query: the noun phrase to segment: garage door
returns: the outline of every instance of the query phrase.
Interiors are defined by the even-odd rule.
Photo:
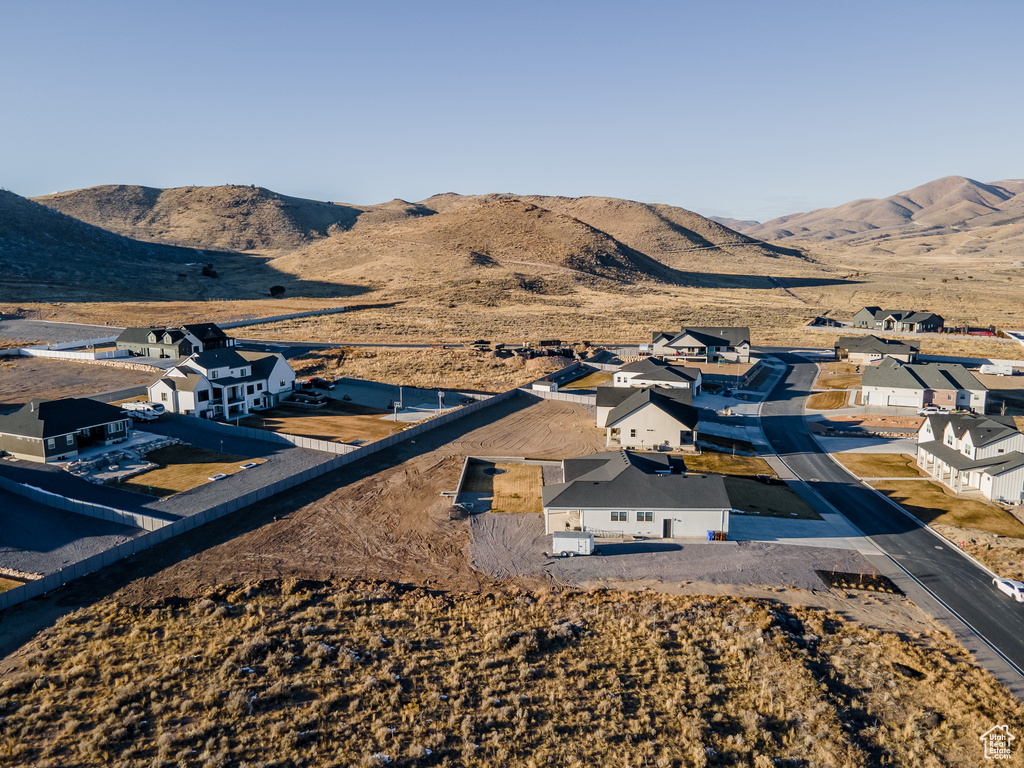
[[[917,396],[911,395],[894,395],[890,394],[888,398],[887,404],[891,406],[909,406],[914,407],[920,405],[920,400]]]

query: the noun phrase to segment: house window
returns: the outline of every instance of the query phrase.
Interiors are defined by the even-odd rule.
[[[249,374],[249,369],[243,368],[241,372],[241,375],[244,376],[248,376]]]
[[[623,511],[611,511],[611,522],[627,522],[627,512]]]
[[[281,387],[285,387],[286,385],[286,381],[283,379],[280,380],[280,385]]]
[[[196,393],[196,400],[199,402],[206,402],[209,400],[210,394],[208,390],[202,390]]]
[[[66,441],[68,445],[72,445],[74,442],[74,438],[71,434],[66,436]]]
[[[257,391],[263,391],[265,385],[261,382],[257,382],[256,387]]]
[[[168,401],[168,393],[162,391],[161,395],[161,399],[164,403]]]
[[[55,447],[55,439],[52,438],[47,440],[47,445],[48,449],[54,449]]]
[[[636,516],[637,522],[653,522],[653,511],[637,511]]]
[[[249,384],[248,386],[247,384],[247,394],[251,395],[255,393],[255,387],[253,384]]]
[[[218,372],[216,371],[210,371],[210,378],[213,379],[218,378]]]
[[[630,436],[631,438],[635,438],[636,436],[636,429],[631,429],[630,432]]]

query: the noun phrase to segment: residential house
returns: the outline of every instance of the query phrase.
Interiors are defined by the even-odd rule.
[[[931,405],[947,408],[977,411],[983,413],[986,405],[987,389],[969,372],[960,364],[936,363],[905,363],[890,357],[885,357],[877,365],[866,368],[862,378],[862,396],[864,405],[921,407]]]
[[[702,374],[699,368],[690,368],[672,364],[657,358],[648,357],[622,366],[613,374],[613,386],[618,387],[656,387],[676,389],[691,389],[694,396],[699,395],[702,379]]]
[[[862,308],[853,316],[852,323],[854,327],[875,329],[885,331],[894,331],[918,333],[942,331],[944,319],[937,314],[912,310],[890,310],[872,306]]]
[[[917,465],[957,493],[974,489],[990,500],[1016,504],[1024,500],[1024,435],[1009,423],[990,417],[972,414],[929,415],[919,429],[917,459]]]
[[[184,325],[177,327],[138,327],[126,328],[115,341],[116,348],[125,350],[134,355],[162,358],[179,358],[206,351],[234,347],[235,340],[227,336],[216,324],[210,323]]]
[[[652,354],[669,357],[676,357],[713,362],[719,359],[736,362],[749,362],[750,348],[750,333],[748,327],[687,327],[678,333],[654,333],[653,338]]]
[[[292,390],[296,375],[281,354],[238,351],[228,347],[192,355],[171,369],[160,379],[149,387],[149,400],[163,404],[168,411],[206,418],[218,418],[231,419],[246,415],[251,411],[274,407]]]
[[[847,360],[853,363],[869,365],[878,362],[884,357],[890,357],[908,363],[915,361],[921,347],[893,339],[880,338],[873,335],[840,337],[835,343],[835,356],[837,360]]]
[[[705,537],[708,531],[727,532],[732,504],[722,475],[680,474],[681,467],[669,456],[662,454],[640,454],[622,449],[584,457],[562,460],[563,483],[544,486],[542,493],[546,533],[565,530],[589,531],[597,535],[614,537],[628,535],[661,538],[684,537]]]
[[[35,399],[15,412],[0,417],[0,449],[19,459],[44,463],[71,459],[87,447],[112,445],[127,440],[132,430],[132,421],[118,407],[88,399],[68,398],[48,401]]]
[[[606,428],[606,445],[645,450],[673,450],[692,447],[696,444],[698,429],[698,411],[692,404],[691,391],[654,388],[635,389],[631,388],[598,387],[598,426]],[[631,393],[612,407],[606,404],[619,398],[622,392]],[[602,392],[610,390],[616,394],[602,396]]]

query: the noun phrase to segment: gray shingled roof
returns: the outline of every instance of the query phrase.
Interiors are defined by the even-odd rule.
[[[1000,440],[1018,433],[1015,427],[998,421],[993,418],[974,414],[952,414],[946,417],[953,426],[954,433],[958,439],[963,439],[964,435],[970,433],[971,441],[977,448]]]
[[[615,407],[635,394],[639,388],[629,387],[617,387],[610,384],[602,384],[595,387],[597,407]],[[692,404],[693,396],[693,390],[689,388],[683,389],[669,389],[661,388],[659,393],[672,398],[680,402],[688,405]]]
[[[663,381],[677,381],[694,382],[700,374],[700,370],[696,368],[689,368],[672,364],[657,358],[648,357],[619,367],[619,372],[636,373],[644,379]]]
[[[619,450],[562,462],[567,482],[543,487],[543,506],[572,509],[605,508],[685,510],[690,509],[731,509],[732,505],[722,475],[663,474],[671,469],[668,456],[639,454],[631,451]]]
[[[186,373],[184,377],[179,377],[165,376],[159,380],[169,385],[171,389],[179,391],[193,391],[206,378],[196,373]]]
[[[104,425],[113,422],[123,421],[127,418],[118,407],[89,399],[77,398],[47,401],[35,399],[14,413],[0,417],[0,433],[36,438],[47,438],[72,433],[82,429]]]
[[[649,404],[657,408],[667,415],[691,429],[695,429],[698,423],[698,412],[695,407],[672,396],[673,390],[664,390],[656,388],[634,389],[635,394],[623,401],[609,412],[606,422],[606,426],[611,427],[617,422],[643,407]]]
[[[194,360],[196,364],[206,369],[218,368],[226,366],[237,367],[248,365],[249,361],[236,350],[228,348],[205,351],[194,356],[189,360]]]
[[[218,339],[227,338],[226,334],[214,323],[201,323],[197,324],[188,324],[181,327],[203,342]]]
[[[984,391],[987,389],[965,368],[959,364],[941,363],[905,363],[887,356],[878,365],[867,368],[863,375],[862,385],[897,389],[968,390]]]
[[[673,337],[669,343],[670,347],[683,337],[689,335],[705,346],[723,346],[723,340],[726,346],[739,346],[743,344],[749,344],[750,336],[749,327],[687,327]]]
[[[896,340],[880,338],[873,335],[865,336],[840,337],[835,343],[835,348],[857,353],[876,353],[886,355],[917,353],[921,347]]]
[[[946,464],[960,471],[982,471],[994,477],[1024,466],[1024,453],[1016,451],[984,459],[971,459],[955,449],[940,442],[940,441],[924,443],[921,447],[925,452],[934,456]]]
[[[126,343],[143,344],[148,343],[148,335],[152,332],[162,333],[163,327],[132,327],[130,328],[125,328],[117,338],[115,343]]]
[[[941,319],[941,317],[931,312],[927,312],[908,310],[879,309],[875,311],[875,320],[880,321],[892,316],[896,321],[901,322],[921,323],[930,320],[934,318]]]

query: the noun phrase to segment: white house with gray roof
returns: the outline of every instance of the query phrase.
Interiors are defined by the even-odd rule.
[[[639,389],[601,386],[597,390],[597,426],[606,429],[606,444],[610,447],[619,447],[643,450],[675,450],[692,447],[696,444],[698,429],[698,410],[692,406],[692,396],[690,390],[679,390],[652,388]]]
[[[853,317],[852,322],[853,327],[875,329],[885,331],[892,331],[918,333],[941,331],[944,325],[944,318],[934,313],[925,311],[884,309],[874,306],[861,308]]]
[[[192,355],[172,368],[160,379],[148,388],[150,400],[164,405],[168,411],[205,418],[236,418],[246,415],[251,411],[274,407],[292,390],[296,375],[281,354],[240,351],[230,348],[223,348]]]
[[[688,327],[677,333],[663,332],[653,334],[653,351],[655,355],[713,362],[719,359],[737,362],[749,362],[750,348],[750,333],[748,327]]]
[[[543,487],[543,506],[546,533],[565,530],[588,531],[600,536],[634,535],[656,538],[705,537],[708,531],[727,532],[732,505],[725,480],[721,475],[680,474],[681,467],[665,454],[638,454],[624,449],[562,461],[563,483]]]
[[[971,414],[930,415],[920,427],[917,460],[918,466],[957,493],[973,490],[978,491],[989,500],[1014,503],[1024,500],[1024,435],[1009,424],[994,418]]]
[[[876,365],[866,369],[862,378],[862,404],[869,406],[894,406],[919,407],[934,405],[952,410],[959,409],[984,413],[988,391],[969,371],[959,364],[937,363],[919,364],[905,363],[887,356]]]
[[[613,375],[613,386],[618,387],[658,387],[672,389],[692,389],[694,396],[699,395],[702,381],[702,374],[699,368],[692,368],[672,364],[656,358],[648,357],[622,366]]]
[[[893,339],[886,339],[871,335],[863,336],[841,337],[835,342],[835,356],[837,360],[847,360],[852,363],[869,365],[879,362],[885,357],[890,357],[908,363],[915,361],[921,347]]]

